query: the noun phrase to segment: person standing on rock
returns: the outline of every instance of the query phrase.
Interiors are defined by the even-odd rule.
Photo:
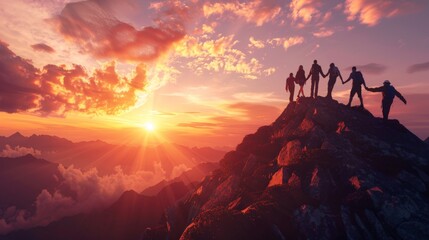
[[[338,76],[340,77],[341,81],[343,81],[343,79],[339,70],[335,65],[334,63],[331,63],[328,72],[324,77],[326,77],[329,75],[328,87],[327,98],[332,99],[332,92]]]
[[[296,78],[296,80],[300,87],[297,97],[298,99],[300,96],[301,93],[303,97],[305,97],[303,88],[307,79],[306,80],[305,73],[305,72],[302,65],[300,65],[298,70],[295,76]]]
[[[408,104],[405,98],[392,86],[389,80],[385,80],[383,83],[383,86],[378,87],[374,88],[369,88],[365,86],[365,89],[372,92],[382,92],[382,97],[383,95],[382,102],[382,106],[383,120],[386,121],[388,120],[388,117],[390,110],[392,104],[395,96],[399,98],[404,104]]]
[[[293,73],[290,73],[290,74],[286,81],[286,85],[285,88],[286,92],[290,92],[289,102],[294,102],[294,96],[295,84],[296,80],[293,76]]]
[[[365,87],[366,89],[366,85],[362,74],[360,71],[357,71],[355,66],[352,67],[352,73],[351,71],[349,78],[346,80],[341,82],[344,84],[351,80],[353,80],[352,83],[352,88],[351,88],[349,101],[347,105],[349,108],[351,105],[351,103],[354,96],[357,92],[358,97],[360,100],[360,107],[362,108],[364,107],[363,103],[362,94],[362,90],[361,85],[363,84]]]
[[[320,73],[323,77],[324,75],[323,71],[321,67],[317,62],[315,59],[311,68],[308,76],[307,79],[309,79],[311,75],[311,98],[316,98],[318,94],[319,76]]]

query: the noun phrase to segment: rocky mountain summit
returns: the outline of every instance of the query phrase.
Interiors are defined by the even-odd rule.
[[[364,109],[347,107],[334,101],[323,98],[301,98],[295,103],[290,103],[273,124],[259,128],[256,133],[247,135],[234,151],[227,153],[220,162],[220,168],[204,179],[200,186],[182,203],[166,212],[165,221],[153,230],[147,229],[144,239],[166,238],[187,240],[192,239],[429,239],[429,148],[425,143],[395,120],[384,122]]]

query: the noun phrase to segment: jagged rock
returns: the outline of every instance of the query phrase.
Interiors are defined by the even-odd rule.
[[[294,140],[289,142],[281,149],[281,150],[277,158],[277,164],[280,166],[286,166],[299,163],[299,158],[301,155],[302,150],[301,143],[299,140]]]
[[[273,175],[268,185],[268,187],[279,185],[283,185],[283,184],[287,183],[292,174],[292,172],[288,169],[284,167],[282,167]]]
[[[307,205],[302,205],[299,209],[295,210],[295,220],[299,226],[299,228],[304,235],[306,239],[339,239],[343,236],[336,230],[338,227],[335,220],[334,214],[330,212],[330,209],[325,206],[315,207]]]
[[[256,133],[247,136],[235,151],[228,153],[221,162],[220,170],[202,183],[202,191],[198,190],[185,201],[189,221],[186,230],[184,225],[182,239],[429,239],[429,231],[427,227],[429,223],[429,149],[426,144],[396,121],[385,122],[372,116],[367,110],[355,108],[349,108],[335,101],[319,97],[315,99],[301,98],[295,103],[291,103],[272,125],[258,129]],[[179,235],[170,235],[171,239],[178,239]]]

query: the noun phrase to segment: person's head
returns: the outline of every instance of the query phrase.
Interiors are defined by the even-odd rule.
[[[332,63],[331,62],[330,67],[335,67],[335,65],[336,64]]]
[[[300,64],[299,69],[302,70],[303,68],[302,64],[301,66]]]
[[[354,65],[352,68],[352,72],[356,72],[356,68],[357,69]]]
[[[289,73],[291,74],[288,76],[293,77],[293,73]]]
[[[385,80],[383,83],[384,86],[387,86],[391,84],[389,80]]]
[[[314,60],[313,63],[316,64],[317,64],[317,60]]]

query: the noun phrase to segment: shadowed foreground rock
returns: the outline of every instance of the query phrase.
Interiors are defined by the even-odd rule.
[[[168,211],[166,220],[170,229],[160,229],[146,232],[145,239],[165,239],[168,234],[171,239],[354,239],[429,239],[429,149],[426,144],[395,120],[383,123],[381,119],[374,118],[368,111],[356,108],[348,108],[336,102],[322,98],[312,99],[302,98],[296,103],[291,103],[272,125],[259,128],[256,133],[246,136],[234,151],[230,152],[221,160],[219,169],[205,179],[196,191],[177,207]]]

